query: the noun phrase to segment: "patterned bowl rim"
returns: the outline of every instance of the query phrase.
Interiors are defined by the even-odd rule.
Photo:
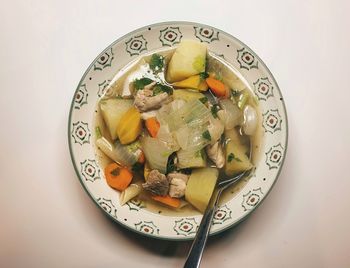
[[[223,33],[234,40],[240,43],[252,51],[259,61],[263,66],[272,79],[283,101],[282,102],[283,111],[285,115],[285,123],[286,127],[285,132],[285,137],[284,152],[275,178],[267,192],[262,197],[261,201],[244,215],[235,222],[225,227],[214,232],[210,232],[210,236],[216,235],[225,231],[235,226],[247,218],[254,211],[255,211],[269,194],[279,177],[284,164],[285,158],[288,150],[288,135],[289,131],[288,124],[288,119],[286,105],[280,89],[277,82],[269,69],[259,56],[248,46],[243,42],[229,33],[217,28],[206,24],[186,21],[163,21],[165,22],[154,23],[136,29],[120,37],[103,49],[87,68],[79,82],[72,99],[70,107],[68,122],[68,142],[71,159],[76,174],[83,188],[95,205],[101,210],[111,219],[125,228],[140,235],[161,240],[174,241],[184,241],[193,240],[195,237],[181,237],[175,238],[159,236],[153,234],[149,234],[130,227],[121,221],[119,221],[103,209],[101,207],[84,184],[80,174],[79,169],[76,164],[70,137],[71,129],[72,116],[74,108],[74,97],[86,76],[95,63],[104,53],[107,49],[113,46],[127,37],[134,34],[147,29],[159,26],[172,24],[173,25],[179,25],[177,24],[205,27],[209,27],[215,30]]]

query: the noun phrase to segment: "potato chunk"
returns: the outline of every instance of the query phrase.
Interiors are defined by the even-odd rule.
[[[205,45],[201,43],[194,40],[186,40],[181,42],[177,49],[175,51],[169,63],[166,77],[169,82],[174,82],[182,80],[205,71],[206,61],[206,52],[207,50]]]
[[[100,108],[102,116],[105,122],[110,134],[111,137],[114,141],[117,137],[117,128],[121,118],[133,104],[133,101],[124,99],[111,98],[106,100],[101,100],[100,104]]]
[[[241,145],[232,140],[231,140],[227,143],[226,147],[226,151],[225,158],[226,162],[224,170],[226,175],[231,176],[250,169],[253,167],[249,159],[245,153],[245,148]]]
[[[117,128],[117,133],[121,144],[128,144],[134,141],[140,135],[142,128],[141,119],[141,115],[135,107],[131,107],[122,117]]]
[[[185,199],[201,212],[204,212],[208,204],[215,187],[218,177],[218,169],[214,168],[210,168],[201,168],[193,170],[192,174],[191,174],[187,184],[185,195]]]

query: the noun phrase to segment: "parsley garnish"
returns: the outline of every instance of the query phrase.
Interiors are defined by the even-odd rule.
[[[120,173],[120,168],[115,168],[117,169],[113,169],[111,172],[112,175],[114,176],[118,176]]]
[[[217,105],[213,105],[211,108],[211,112],[214,118],[215,118],[219,117],[217,116],[217,112],[219,111],[219,106]]]
[[[198,100],[204,104],[208,102],[208,98],[207,97],[203,97]]]
[[[202,80],[204,80],[209,77],[209,74],[206,72],[201,72],[199,75]]]
[[[147,85],[152,83],[154,81],[149,78],[143,77],[145,78],[137,79],[133,82],[133,84],[135,89],[138,90],[142,89]]]
[[[202,133],[202,137],[210,141],[211,141],[211,136],[208,130],[206,130],[206,131]]]
[[[157,95],[164,92],[170,94],[168,95],[172,94],[173,90],[171,87],[164,85],[158,83],[158,84],[155,85],[153,89],[153,96]]]
[[[232,160],[236,160],[238,162],[242,162],[239,158],[235,157],[233,153],[230,153],[228,156],[227,161],[230,163]]]
[[[158,72],[162,70],[164,66],[164,57],[156,53],[154,54],[153,54],[150,60],[149,65],[151,69],[155,72]]]

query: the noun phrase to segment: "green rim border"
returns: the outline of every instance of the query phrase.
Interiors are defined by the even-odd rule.
[[[79,169],[76,165],[71,142],[70,138],[72,113],[74,109],[74,97],[82,82],[91,68],[104,52],[128,36],[146,29],[163,25],[174,24],[182,24],[193,25],[203,27],[209,27],[223,33],[249,49],[257,58],[271,77],[282,99],[282,106],[284,111],[286,124],[286,137],[284,147],[284,154],[276,177],[268,191],[262,198],[260,202],[246,214],[230,225],[220,230],[210,233],[211,236],[218,234],[238,224],[248,217],[252,212],[256,210],[271,191],[280,175],[281,171],[283,167],[287,152],[289,133],[287,112],[285,102],[277,82],[269,69],[259,56],[248,46],[237,38],[215,27],[200,23],[184,21],[170,21],[166,22],[162,22],[148,25],[139,28],[124,35],[117,39],[105,48],[92,62],[88,67],[81,78],[75,91],[71,102],[68,121],[68,139],[69,151],[75,172],[79,180],[85,191],[97,207],[103,211],[107,216],[117,223],[129,230],[144,236],[161,240],[174,241],[184,241],[193,240],[195,237],[182,237],[176,238],[148,234],[129,227],[118,220],[102,209],[84,184],[82,179],[79,173]]]

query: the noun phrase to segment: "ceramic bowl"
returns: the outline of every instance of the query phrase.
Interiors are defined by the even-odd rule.
[[[287,147],[287,117],[284,102],[279,88],[272,74],[263,62],[250,48],[233,36],[213,27],[197,23],[183,22],[166,22],[142,27],[120,38],[107,47],[91,64],[83,75],[76,90],[71,104],[68,127],[68,138],[72,161],[77,175],[82,185],[95,204],[114,220],[123,226],[144,235],[162,239],[175,240],[193,239],[201,219],[201,214],[188,216],[178,215],[168,216],[149,211],[143,202],[136,200],[132,200],[122,207],[119,203],[119,193],[108,186],[96,157],[93,139],[93,120],[97,101],[104,94],[111,79],[127,64],[144,54],[164,48],[170,48],[176,46],[182,39],[192,39],[205,43],[210,51],[220,56],[241,74],[259,101],[262,115],[262,128],[264,132],[264,141],[261,156],[252,175],[235,196],[220,206],[215,214],[211,234],[215,234],[235,225],[250,214],[264,199],[268,194],[276,181],[281,170]]]

